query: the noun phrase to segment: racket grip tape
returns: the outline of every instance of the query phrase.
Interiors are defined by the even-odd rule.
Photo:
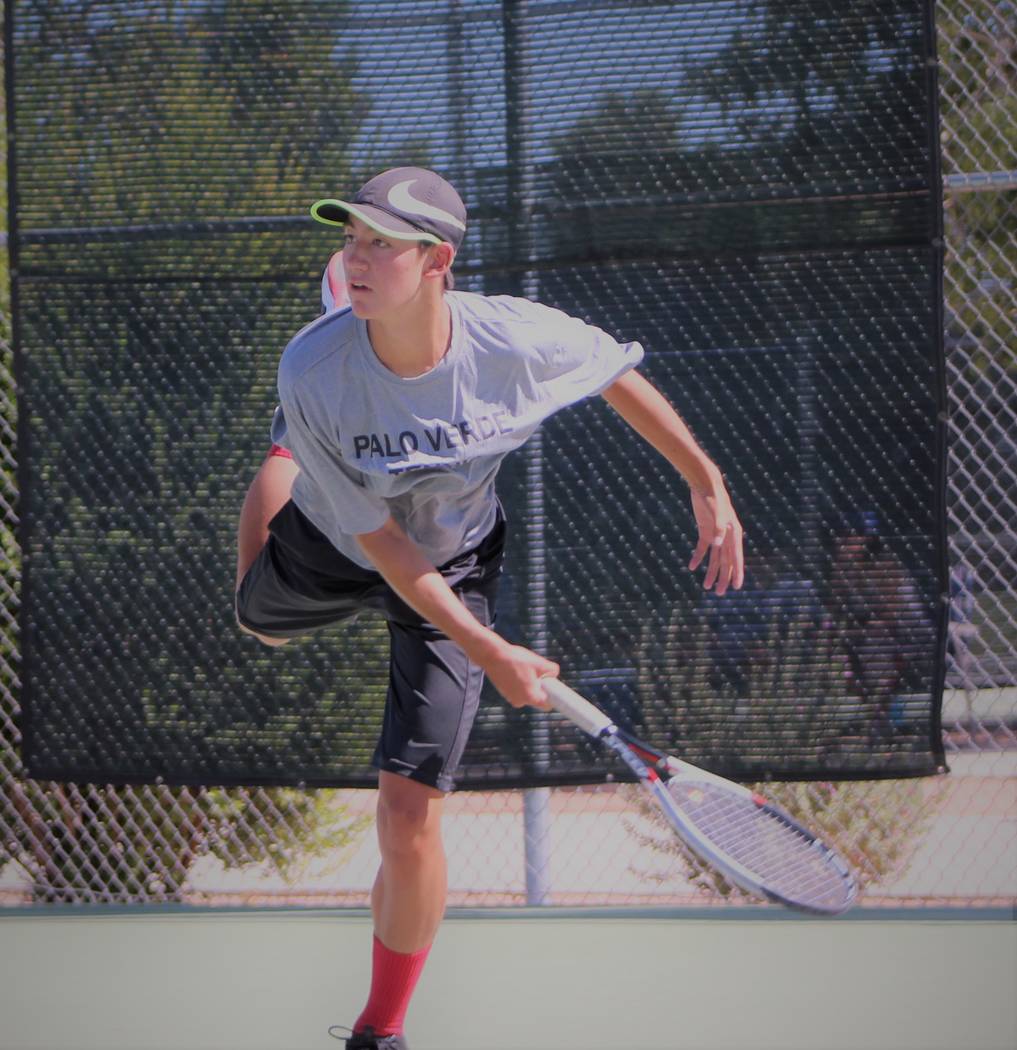
[[[592,737],[599,737],[606,730],[614,727],[611,719],[586,699],[556,678],[546,677],[540,681],[547,699],[552,708],[572,722]]]

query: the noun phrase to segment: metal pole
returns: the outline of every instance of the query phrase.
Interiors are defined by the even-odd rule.
[[[528,95],[524,58],[528,1],[524,0],[503,0],[502,9],[505,73],[507,180],[510,248],[513,263],[530,263],[533,257],[532,211],[533,207],[533,174],[525,125]],[[528,643],[533,650],[546,656],[548,645],[547,620],[545,518],[542,433],[538,430],[524,448],[527,499]],[[545,905],[550,899],[550,790],[544,786],[524,791],[524,831],[527,904]],[[532,770],[538,775],[548,768],[549,733],[545,715],[531,715]],[[540,289],[535,271],[525,268],[517,280],[517,293],[535,299]]]
[[[543,474],[543,434],[539,430],[529,441],[525,450],[526,459],[528,574],[530,608],[529,629],[531,649],[546,656],[548,648],[546,581],[545,508]],[[546,787],[528,788],[524,793],[524,822],[527,904],[542,905],[548,903],[550,895],[550,850],[551,844],[550,789]],[[549,729],[546,716],[534,713],[532,717],[531,742],[534,772],[546,772],[549,764]]]

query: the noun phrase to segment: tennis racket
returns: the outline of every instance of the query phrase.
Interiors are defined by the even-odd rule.
[[[751,790],[656,750],[625,734],[602,711],[556,678],[546,678],[541,682],[551,707],[592,737],[609,746],[633,772],[682,842],[701,859],[747,893],[806,912],[829,915],[842,913],[852,906],[858,894],[854,878],[847,864],[831,849],[781,809]]]

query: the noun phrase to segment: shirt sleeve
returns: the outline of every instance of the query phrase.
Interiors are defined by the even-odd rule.
[[[289,450],[285,413],[283,411],[281,405],[277,405],[274,411],[270,433],[270,439],[272,444],[285,449]]]
[[[529,304],[533,307],[538,333],[535,356],[531,360],[532,377],[548,402],[547,409],[551,412],[600,393],[641,362],[644,356],[643,348],[639,342],[620,343],[603,330],[558,310],[538,304]]]
[[[300,509],[326,515],[329,522],[314,522],[327,533],[331,532],[325,525],[334,524],[340,532],[353,535],[375,531],[388,520],[390,514],[384,499],[368,490],[364,474],[345,462],[334,439],[328,440],[324,427],[316,423],[313,405],[302,404],[300,390],[284,380],[280,373],[279,388],[281,411],[284,415],[286,444],[301,472],[300,487],[311,490],[311,506]]]

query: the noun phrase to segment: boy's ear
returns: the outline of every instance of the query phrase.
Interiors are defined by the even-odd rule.
[[[430,275],[443,277],[449,270],[454,258],[454,250],[451,245],[446,242],[431,247],[429,263],[425,272]]]

